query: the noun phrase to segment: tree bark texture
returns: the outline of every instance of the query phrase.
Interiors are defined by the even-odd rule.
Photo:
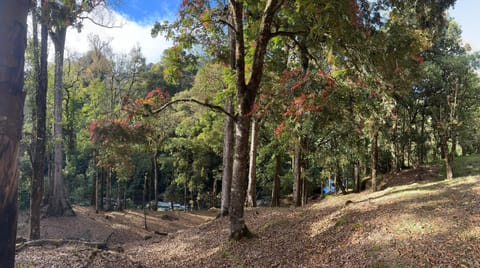
[[[232,118],[228,116],[226,116],[224,128],[224,137],[223,160],[222,188],[221,207],[221,215],[224,216],[228,215],[229,208],[230,204],[231,184],[232,180],[233,164],[234,128],[234,122]],[[233,113],[233,107],[232,102],[229,98],[225,103],[226,112]]]
[[[24,58],[27,28],[26,23],[29,1],[25,0],[6,0],[0,2],[0,43],[2,47],[0,51],[0,267],[14,267],[15,253],[15,244],[17,225],[17,215],[18,163],[19,141],[20,143],[23,118],[23,111],[25,96],[23,91],[24,79]]]
[[[248,180],[247,199],[247,206],[253,207],[257,207],[256,196],[256,160],[258,140],[258,120],[252,120],[251,139],[250,143],[249,166]]]
[[[38,20],[37,16],[32,15],[33,32],[33,38],[34,66],[36,89],[35,100],[35,108],[33,113],[34,123],[34,134],[32,140],[32,173],[31,186],[30,209],[30,220],[29,239],[35,240],[40,238],[40,212],[42,201],[44,185],[44,169],[45,159],[46,137],[46,102],[48,82],[47,66],[48,34],[48,29],[44,20],[41,20],[41,40],[39,45],[38,40],[38,32],[37,30]],[[41,4],[42,10],[42,14],[45,13],[45,3],[43,0]]]
[[[53,178],[54,176],[53,189],[53,195],[49,199],[48,215],[53,216],[76,216],[65,193],[65,184],[62,172],[63,168],[63,145],[62,122],[63,82],[63,75],[64,53],[67,27],[59,27],[55,33],[50,32],[50,36],[53,41],[55,49],[55,63],[54,86],[54,163]]]

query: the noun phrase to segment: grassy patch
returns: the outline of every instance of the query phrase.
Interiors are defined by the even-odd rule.
[[[472,155],[468,156],[464,156],[455,158],[454,161],[453,165],[454,175],[456,177],[473,176],[480,175],[480,155]]]

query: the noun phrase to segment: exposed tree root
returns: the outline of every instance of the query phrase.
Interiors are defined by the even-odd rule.
[[[36,240],[28,241],[16,244],[16,252],[18,252],[29,246],[40,246],[51,245],[59,247],[65,244],[78,244],[94,248],[101,249],[107,249],[107,243],[105,242],[90,242],[78,240],[53,239],[38,239],[40,240]]]

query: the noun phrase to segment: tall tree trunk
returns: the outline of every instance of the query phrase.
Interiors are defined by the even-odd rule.
[[[143,208],[144,220],[144,229],[147,230],[148,230],[147,221],[146,208],[146,204],[147,186],[147,173],[145,173],[144,176],[144,180],[143,195],[142,204]]]
[[[63,168],[63,150],[62,146],[63,142],[62,127],[62,111],[63,89],[63,73],[64,53],[66,34],[66,27],[59,27],[55,33],[50,32],[50,36],[53,41],[55,49],[55,63],[54,86],[54,166],[54,170],[53,174],[54,178],[53,191],[53,196],[49,200],[48,215],[53,216],[74,216],[75,214],[65,193],[65,184],[62,172]]]
[[[426,155],[426,148],[425,143],[426,143],[424,139],[425,133],[425,111],[422,111],[421,129],[420,132],[420,142],[417,143],[417,147],[419,148],[419,164],[422,165],[425,163]]]
[[[359,171],[359,166],[360,164],[358,160],[355,160],[353,166],[353,173],[354,187],[354,191],[355,193],[359,193],[361,189],[361,183]]]
[[[244,2],[231,0],[228,5],[232,11],[233,26],[235,30],[235,41],[236,85],[238,105],[238,110],[235,141],[231,196],[231,202],[229,211],[230,219],[230,237],[235,240],[239,240],[243,237],[251,235],[245,223],[244,213],[246,169],[248,164],[248,138],[250,123],[250,116],[260,84],[263,74],[264,61],[267,48],[271,35],[271,30],[273,19],[281,1],[277,0],[271,0],[267,1],[261,19],[256,40],[256,45],[252,61],[250,76],[247,84],[246,80],[244,32]]]
[[[232,118],[228,116],[226,116],[224,128],[224,138],[223,161],[222,186],[221,209],[221,215],[224,216],[228,215],[229,211],[230,203],[231,185],[232,181],[233,163],[234,129],[234,122]],[[229,98],[225,104],[227,112],[233,114],[233,107],[232,102]]]
[[[106,191],[105,196],[106,200],[105,205],[105,209],[106,211],[110,211],[111,209],[111,182],[112,172],[111,168],[108,168],[106,175]]]
[[[377,191],[377,178],[378,148],[378,129],[374,129],[374,131],[372,135],[371,154],[371,175],[372,191]]]
[[[224,126],[224,136],[223,161],[222,186],[221,207],[220,216],[225,216],[229,214],[231,187],[233,168],[234,133],[234,119],[226,115]],[[235,34],[232,28],[229,26],[228,31],[230,60],[230,68],[235,71],[236,65],[236,47]],[[233,114],[233,101],[231,97],[228,97],[225,103],[225,109],[228,113]],[[234,24],[233,15],[233,11],[230,6],[229,15],[229,22],[232,26]]]
[[[117,206],[116,210],[119,211],[123,210],[122,209],[121,200],[121,182],[118,178],[117,181]]]
[[[398,172],[400,169],[399,165],[398,146],[398,119],[397,115],[396,108],[392,111],[393,116],[392,120],[393,120],[392,130],[391,149],[391,154],[392,158],[391,162],[392,168],[392,172]]]
[[[231,194],[231,202],[229,211],[231,227],[231,237],[236,240],[240,239],[241,237],[248,236],[250,232],[245,224],[245,221],[243,216],[244,212],[245,195],[246,185],[246,178],[247,174],[246,171],[248,167],[248,137],[250,121],[250,117],[247,115],[238,116],[238,120],[236,125],[235,152],[233,167]]]
[[[281,158],[279,154],[275,154],[274,160],[275,162],[275,166],[273,179],[272,194],[272,201],[271,206],[274,207],[278,207],[280,204],[280,178],[281,162]]]
[[[100,179],[101,177],[100,186],[100,191],[99,195],[97,195],[99,199],[99,204],[101,209],[104,210],[105,210],[104,196],[105,188],[105,172],[104,168],[101,168],[100,171]]]
[[[249,181],[248,180],[247,199],[247,206],[255,207],[257,206],[256,197],[256,160],[258,140],[258,121],[254,119],[252,120],[251,139],[250,144],[249,171],[248,175]]]
[[[154,199],[153,210],[156,211],[157,211],[158,207],[158,165],[157,161],[159,154],[159,150],[156,150],[154,156],[153,155],[154,177]]]
[[[335,166],[335,185],[336,191],[336,193],[339,188],[343,195],[347,194],[345,187],[342,181],[341,171],[339,165],[338,161],[337,159]]]
[[[47,66],[48,34],[48,29],[44,20],[41,21],[41,40],[40,47],[38,43],[37,24],[38,26],[37,16],[32,15],[34,52],[34,68],[36,84],[35,104],[34,121],[34,135],[32,141],[32,174],[31,187],[30,210],[30,230],[29,239],[35,240],[40,238],[40,210],[42,202],[44,183],[44,169],[45,159],[46,137],[46,102],[48,82]],[[45,1],[41,1],[42,13],[45,14]]]
[[[94,186],[95,190],[94,194],[95,206],[95,211],[97,215],[99,211],[99,204],[100,206],[99,199],[99,177],[98,170],[95,166],[95,175],[94,173],[95,181],[94,179],[95,184]],[[96,160],[95,161],[96,163]]]
[[[301,165],[302,159],[301,146],[301,142],[300,137],[295,143],[293,161],[293,166],[292,164],[294,178],[293,187],[293,201],[295,206],[301,206],[302,204],[302,184],[303,186],[302,179]]]
[[[453,179],[453,172],[452,163],[453,157],[448,147],[448,134],[444,133],[441,137],[440,139],[441,139],[440,143],[443,159],[444,157],[446,175],[446,179],[449,180]]]
[[[6,0],[0,2],[0,43],[2,47],[0,51],[0,242],[0,261],[3,267],[14,267],[15,255],[15,244],[17,225],[17,216],[18,164],[19,143],[21,136],[25,95],[23,91],[24,79],[24,55],[26,44],[26,36],[27,28],[26,23],[29,1],[25,0]]]

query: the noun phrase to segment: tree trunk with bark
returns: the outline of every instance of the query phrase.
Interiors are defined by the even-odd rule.
[[[244,213],[246,169],[248,164],[248,138],[252,108],[262,79],[265,56],[268,44],[272,36],[271,31],[274,16],[282,1],[276,0],[271,0],[267,1],[266,6],[262,14],[256,40],[256,45],[252,61],[250,76],[247,83],[246,77],[244,29],[244,5],[243,1],[230,0],[229,5],[232,12],[233,25],[235,32],[235,40],[236,84],[238,108],[234,153],[231,195],[231,202],[229,211],[230,219],[230,237],[236,241],[246,236],[250,236],[250,232],[245,224]]]
[[[258,121],[254,119],[252,121],[251,138],[250,145],[249,171],[248,175],[249,181],[248,179],[247,200],[247,206],[253,207],[257,207],[256,196],[256,160],[258,140]]]
[[[274,207],[278,207],[280,204],[280,179],[281,161],[281,157],[277,153],[274,158],[275,163],[275,167],[273,179],[272,192],[272,201],[271,206]]]
[[[0,242],[0,260],[2,267],[14,267],[15,255],[15,245],[17,225],[17,196],[19,171],[18,170],[18,155],[21,136],[25,95],[23,91],[24,79],[24,56],[27,39],[26,35],[27,31],[26,20],[30,1],[24,0],[6,0],[0,2],[0,43],[2,47],[0,51]]]
[[[105,198],[106,200],[105,205],[105,209],[106,211],[110,211],[111,209],[111,181],[112,173],[111,168],[108,168],[106,175],[106,189]]]
[[[372,135],[371,154],[371,177],[372,191],[377,191],[377,178],[378,148],[378,129],[374,129],[374,131]]]
[[[234,119],[229,116],[226,116],[224,126],[224,136],[223,161],[222,183],[221,206],[220,217],[228,216],[230,204],[231,187],[233,168],[234,133]],[[235,34],[232,28],[230,26],[228,30],[230,61],[230,68],[235,71],[236,65],[236,49]],[[234,111],[231,97],[228,97],[225,103],[225,109],[229,114],[233,114]],[[229,23],[233,25],[233,13],[230,7],[229,14]]]
[[[450,151],[448,147],[448,133],[447,135],[446,133],[442,135],[440,139],[442,155],[444,159],[446,175],[446,179],[449,180],[453,179],[453,169],[452,167],[453,155]]]
[[[53,189],[52,196],[49,198],[48,215],[53,216],[76,216],[69,201],[66,196],[65,191],[65,184],[62,172],[63,168],[63,148],[62,119],[63,87],[63,74],[64,52],[66,36],[66,32],[67,30],[65,26],[61,26],[54,32],[50,32],[50,36],[54,44],[55,50],[55,63],[54,86],[54,146]]]
[[[159,150],[156,150],[154,155],[153,157],[153,161],[154,179],[154,203],[152,207],[154,211],[157,211],[158,207],[158,166],[157,160],[159,155]]]
[[[41,40],[39,45],[37,28],[38,22],[38,17],[32,14],[33,36],[34,68],[36,85],[35,104],[35,108],[33,113],[34,129],[34,134],[32,140],[32,172],[31,187],[30,210],[30,222],[29,239],[35,240],[40,238],[40,212],[42,201],[44,185],[44,169],[46,141],[46,102],[48,82],[47,66],[48,34],[47,26],[44,20],[41,20]],[[41,1],[42,13],[45,14],[45,1]]]
[[[353,173],[354,187],[354,191],[355,193],[359,193],[361,189],[361,185],[360,174],[359,166],[360,164],[358,160],[355,160],[353,166]]]
[[[301,143],[300,139],[295,143],[293,161],[292,165],[294,178],[293,187],[293,201],[295,206],[301,206],[302,204],[302,187],[303,189],[301,162],[302,162]]]

